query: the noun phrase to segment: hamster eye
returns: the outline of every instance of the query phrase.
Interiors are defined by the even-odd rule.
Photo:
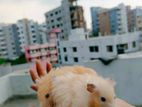
[[[105,97],[101,97],[101,101],[104,102],[106,101],[106,98]]]
[[[50,98],[48,97],[51,95],[47,94],[45,96],[46,98]]]

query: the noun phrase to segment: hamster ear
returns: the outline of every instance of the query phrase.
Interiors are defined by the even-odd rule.
[[[116,84],[116,83],[112,78],[108,78],[105,80],[109,81],[107,82],[113,86],[117,85]]]
[[[88,83],[87,86],[87,90],[91,93],[93,93],[95,91],[96,87],[94,84]]]

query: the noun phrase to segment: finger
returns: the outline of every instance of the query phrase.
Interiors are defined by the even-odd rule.
[[[46,75],[46,72],[43,68],[41,64],[41,61],[37,60],[36,62],[36,66],[37,72],[39,76],[40,77]]]
[[[36,71],[35,71],[31,69],[30,70],[29,69],[30,75],[34,83],[37,79],[39,79],[39,77]]]
[[[46,66],[46,67],[47,72],[51,72],[49,71],[53,68],[52,67],[51,63],[47,61]]]
[[[30,87],[35,91],[39,90],[38,89],[37,85],[35,84],[34,84]]]

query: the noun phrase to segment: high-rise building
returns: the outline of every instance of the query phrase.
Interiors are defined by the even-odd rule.
[[[40,38],[39,34],[38,25],[37,23],[31,20],[25,19],[21,19],[23,20],[19,20],[17,23],[18,36],[19,40],[20,48],[21,52],[24,52],[24,47],[28,45],[39,44],[40,42]]]
[[[47,43],[48,41],[48,37],[46,36],[48,36],[46,24],[45,23],[39,24],[38,30],[39,29],[40,43],[43,44]]]
[[[142,7],[136,7],[138,8],[134,9],[135,13],[136,27],[136,29],[137,31],[142,30]]]
[[[16,49],[15,39],[14,38],[13,25],[1,24],[0,25],[0,58],[11,59],[15,59],[18,55]]]
[[[71,29],[80,28],[84,28],[85,30],[86,26],[86,23],[84,18],[84,14],[83,7],[78,5],[77,2],[77,0],[62,0],[61,6],[60,6],[57,8],[47,12],[45,15],[46,17],[46,21],[48,32],[51,32],[49,31],[55,28],[60,28],[62,32],[61,33],[63,39],[67,39],[69,34],[70,34]]]
[[[92,7],[92,12],[91,10],[92,18],[92,22],[93,32],[96,33],[103,35],[116,34],[118,33],[119,34],[127,33],[128,31],[127,16],[127,6],[126,6],[123,4],[119,4],[118,6],[110,9],[106,9],[99,7]]]
[[[91,16],[93,20],[92,21],[92,26],[93,34],[94,36],[98,36],[99,28],[99,23],[98,19],[99,21],[98,15],[100,11],[105,10],[103,8],[99,7],[92,7],[91,10],[91,14],[92,12]]]
[[[110,22],[109,13],[106,9],[105,11],[103,11],[98,14],[99,22],[99,32],[101,32],[101,35],[108,35],[112,32],[110,32],[111,28],[110,27]]]

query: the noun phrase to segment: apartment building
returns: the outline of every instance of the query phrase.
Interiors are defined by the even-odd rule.
[[[45,23],[41,23],[43,24],[39,24],[38,28],[39,32],[40,42],[42,44],[46,44],[48,41],[48,37],[47,28]]]
[[[13,26],[15,25],[0,24],[0,58],[10,59],[14,59],[18,57],[18,54],[16,49],[15,38],[15,32],[13,30]]]
[[[98,15],[99,21],[99,31],[101,32],[101,36],[102,35],[105,36],[103,35],[108,35],[112,32],[109,31],[111,30],[110,25],[110,20],[108,11],[104,10],[106,11],[104,11],[98,14],[100,15]]]
[[[37,59],[47,60],[53,64],[57,64],[59,62],[58,51],[58,33],[60,33],[60,30],[58,29],[54,29],[50,31],[48,37],[48,43],[41,44],[31,45],[25,46],[25,55],[28,62],[33,62]]]
[[[40,42],[40,38],[39,34],[38,25],[37,23],[31,20],[25,19],[21,19],[23,20],[19,20],[17,23],[17,28],[19,41],[20,49],[21,52],[24,52],[24,47],[27,45],[39,44]]]
[[[105,10],[103,8],[99,7],[92,7],[91,10],[92,24],[93,35],[96,36],[100,35],[99,34],[99,20],[98,16],[99,12]]]
[[[63,39],[67,39],[71,29],[80,28],[84,28],[85,30],[86,26],[86,23],[84,18],[84,14],[83,7],[78,5],[77,2],[77,0],[62,0],[61,5],[62,6],[57,7],[57,8],[47,12],[45,15],[46,19],[46,21],[48,32],[51,32],[49,31],[55,28],[60,28],[62,32],[61,33],[61,38]]]
[[[127,33],[123,34],[118,34],[114,36],[110,35],[103,37],[99,36],[101,37],[86,39],[85,37],[85,33],[83,30],[79,30],[77,29],[72,31],[73,33],[74,34],[70,36],[69,41],[61,41],[60,43],[60,47],[61,53],[60,51],[61,59],[62,63],[65,64],[82,63],[86,61],[89,61],[101,58],[108,59],[116,58],[118,56],[116,55],[127,53],[138,51],[139,51],[140,47],[140,37],[142,34],[142,32]],[[79,35],[80,38],[75,38],[76,35]],[[81,32],[79,33],[74,33],[76,32]]]
[[[91,10],[92,18],[92,22],[93,32],[97,32],[98,31],[102,35],[117,34],[117,33],[120,34],[126,33],[128,32],[127,17],[127,6],[126,6],[123,4],[119,4],[119,5],[115,7],[110,9],[106,9],[99,7],[92,7]]]
[[[136,29],[137,31],[142,30],[142,7],[138,7],[132,11],[135,11],[135,15],[136,25]]]

